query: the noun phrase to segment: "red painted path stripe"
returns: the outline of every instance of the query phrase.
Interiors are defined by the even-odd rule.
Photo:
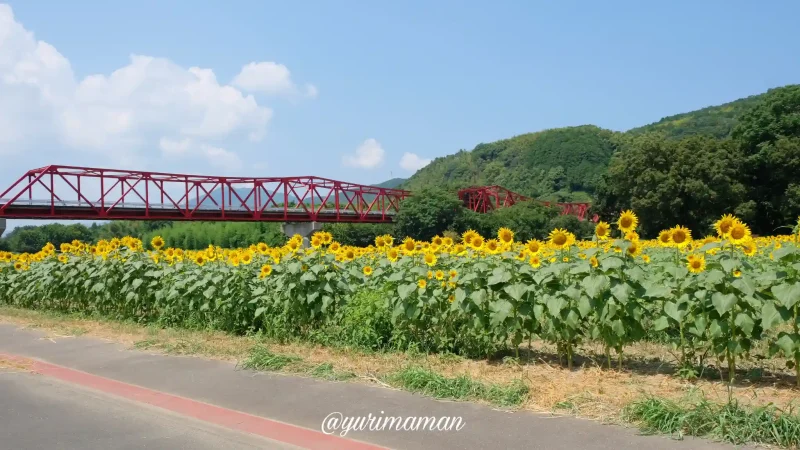
[[[276,441],[312,450],[346,449],[364,450],[385,449],[382,447],[332,435],[327,435],[321,432],[245,413],[126,383],[38,360],[15,355],[0,353],[0,359],[4,358],[24,365],[33,372],[138,402],[158,407],[175,413],[236,430],[261,436]]]

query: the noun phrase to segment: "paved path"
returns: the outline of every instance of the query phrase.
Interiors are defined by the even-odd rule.
[[[353,431],[345,437],[385,447],[403,449],[583,449],[729,449],[735,447],[696,439],[677,441],[664,437],[638,435],[635,430],[578,419],[525,412],[509,413],[466,402],[444,402],[400,391],[352,383],[336,383],[306,378],[237,370],[233,364],[192,357],[169,356],[126,349],[120,345],[92,338],[44,339],[45,333],[18,328],[9,324],[0,324],[0,353],[25,356],[69,368],[59,372],[57,367],[41,363],[52,374],[78,374],[75,379],[85,378],[93,381],[95,386],[116,393],[133,392],[129,398],[148,400],[152,396],[168,396],[172,403],[155,399],[149,404],[167,407],[175,403],[198,402],[231,415],[240,414],[256,417],[265,422],[261,429],[278,430],[270,436],[277,441],[292,442],[306,448],[341,448],[368,447],[352,440],[333,444],[323,438],[333,438],[319,432],[323,420],[336,411],[345,416],[362,416],[373,415],[392,416],[461,417],[466,425],[459,431]],[[12,431],[0,419],[0,442]],[[25,394],[16,396],[14,401],[25,403]],[[302,427],[292,431],[281,431],[281,427]]]
[[[64,449],[87,450],[128,449],[199,450],[246,449],[283,449],[296,448],[251,435],[169,413],[161,409],[142,405],[102,393],[27,372],[0,369],[0,449]]]

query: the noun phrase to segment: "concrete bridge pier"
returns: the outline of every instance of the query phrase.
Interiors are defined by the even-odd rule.
[[[6,228],[6,219],[2,218],[0,218],[0,236],[1,238]]]
[[[298,234],[303,237],[303,248],[308,248],[310,236],[316,231],[322,230],[322,224],[315,222],[289,222],[287,223],[282,223],[281,227],[282,231],[287,237],[291,238],[293,235]]]

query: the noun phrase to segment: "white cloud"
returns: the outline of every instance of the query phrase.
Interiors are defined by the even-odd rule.
[[[430,163],[432,159],[424,159],[420,157],[414,153],[405,152],[401,158],[400,163],[401,168],[410,171],[416,171],[424,167]]]
[[[194,142],[191,138],[173,139],[162,137],[159,141],[159,147],[164,157],[173,160],[183,159],[189,164],[200,161],[223,174],[235,174],[243,168],[243,163],[238,155],[223,148],[200,142]]]
[[[378,167],[384,161],[385,151],[377,140],[371,138],[366,140],[356,149],[354,154],[343,156],[343,164],[348,167],[364,168],[368,169]]]
[[[143,55],[130,55],[129,63],[107,74],[93,74],[80,79],[75,76],[70,61],[51,44],[38,40],[16,20],[10,6],[0,3],[0,154],[23,155],[32,148],[59,148],[59,154],[68,149],[84,151],[88,155],[103,156],[114,162],[132,164],[136,161],[148,161],[154,154],[153,150],[160,147],[162,155],[186,152],[205,152],[206,158],[225,162],[219,164],[231,167],[241,163],[237,155],[221,148],[230,140],[245,139],[259,142],[265,135],[274,111],[242,91],[245,87],[278,93],[291,91],[313,98],[317,92],[313,85],[306,85],[302,93],[293,82],[286,66],[274,63],[252,63],[245,66],[232,85],[220,83],[212,69],[197,67],[181,67],[168,59]],[[69,159],[80,159],[74,153]],[[171,136],[165,142],[162,136]]]
[[[301,93],[291,77],[291,73],[285,65],[266,61],[268,62],[252,62],[243,66],[240,72],[234,78],[232,82],[233,85],[243,90],[253,92],[257,92],[274,95],[297,95]],[[317,87],[311,84],[306,84],[304,95],[310,98],[315,98],[318,93]]]

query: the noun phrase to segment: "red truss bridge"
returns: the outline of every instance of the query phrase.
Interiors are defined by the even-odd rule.
[[[473,187],[462,189],[458,192],[459,197],[464,203],[467,208],[473,211],[481,213],[486,213],[496,209],[511,206],[521,201],[528,201],[532,199],[497,185],[487,186]],[[576,216],[581,220],[585,220],[591,203],[562,203],[540,202],[547,206],[554,206],[559,208],[562,215],[572,215]],[[596,222],[598,219],[596,215],[591,219]]]
[[[169,220],[389,223],[399,210],[401,201],[411,195],[409,191],[350,183],[312,176],[255,178],[249,177],[223,177],[93,168],[54,165],[28,171],[0,194],[0,218],[99,220]],[[498,186],[462,190],[458,194],[470,209],[483,213],[528,199]],[[563,214],[573,214],[584,220],[589,204],[559,204]]]

